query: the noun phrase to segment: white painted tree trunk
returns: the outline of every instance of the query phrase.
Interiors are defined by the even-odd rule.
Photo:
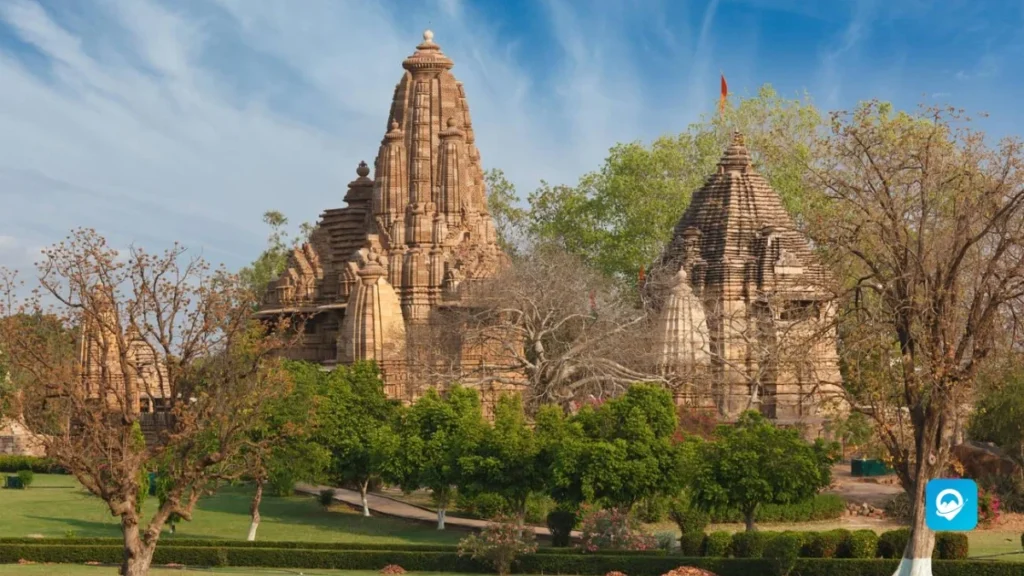
[[[903,558],[893,576],[933,576],[932,567],[932,562],[931,558]]]
[[[368,505],[367,495],[369,479],[361,484],[360,491],[362,508],[364,517],[370,517],[370,511]]]
[[[255,541],[257,529],[260,523],[260,519],[259,507],[261,503],[263,490],[263,482],[261,480],[257,482],[257,487],[253,498],[251,502],[251,521],[247,537],[247,541]]]
[[[446,507],[442,505],[438,507],[437,514],[437,530],[445,530]]]
[[[928,467],[928,463],[922,463],[918,470],[918,481],[910,497],[913,504],[911,522],[911,535],[901,561],[893,576],[933,576],[932,569],[932,556],[935,545],[935,536],[933,531],[929,529],[926,523],[926,515],[925,490],[927,479],[934,476],[934,469]]]

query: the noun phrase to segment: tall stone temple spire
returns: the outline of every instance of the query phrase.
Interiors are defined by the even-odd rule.
[[[829,276],[766,179],[755,171],[742,134],[735,132],[714,173],[696,193],[675,228],[673,238],[652,272],[647,290],[657,314],[663,370],[678,373],[684,390],[692,384],[693,374],[706,374],[697,380],[711,383],[713,404],[722,415],[733,416],[746,409],[757,409],[781,421],[811,421],[827,413],[826,405],[837,403],[840,380]]]
[[[369,167],[361,163],[355,180],[349,184],[345,208],[325,210],[307,244],[293,250],[284,273],[270,283],[258,315],[268,317],[298,313],[309,315],[301,344],[288,355],[329,365],[374,358],[392,384],[404,370],[406,327],[429,324],[437,309],[460,301],[460,283],[490,277],[508,262],[498,245],[493,219],[488,211],[483,170],[463,85],[450,73],[454,65],[427,30],[413,53],[402,62],[403,73],[396,86],[370,180]],[[396,383],[391,392],[404,394]]]

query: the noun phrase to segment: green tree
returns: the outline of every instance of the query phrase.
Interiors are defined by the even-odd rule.
[[[285,270],[291,250],[303,242],[307,241],[314,228],[313,224],[305,223],[300,224],[300,233],[289,242],[287,229],[288,219],[281,211],[271,210],[264,213],[263,222],[270,227],[266,248],[250,265],[241,269],[238,273],[243,285],[247,286],[258,299],[264,294],[270,281],[277,277]]]
[[[254,542],[260,521],[259,509],[265,485],[269,484],[274,494],[280,496],[291,495],[296,481],[315,481],[320,479],[329,463],[330,453],[321,445],[313,441],[316,425],[316,403],[322,371],[319,366],[304,362],[286,362],[285,367],[290,376],[291,386],[287,393],[268,402],[255,417],[259,421],[250,432],[250,439],[245,451],[248,472],[255,481],[256,487],[250,506],[251,521],[247,539]]]
[[[1018,367],[1006,374],[1002,386],[989,391],[978,400],[970,423],[969,431],[971,438],[979,441],[995,443],[1024,469],[1024,368]]]
[[[464,472],[459,491],[472,495],[487,492],[497,493],[505,498],[521,526],[525,520],[527,498],[532,494],[545,490],[548,485],[547,468],[542,458],[542,444],[537,432],[527,419],[521,398],[517,395],[507,395],[500,398],[495,407],[493,424],[487,427],[472,453],[459,458]]]
[[[554,455],[551,459],[553,483],[557,496],[575,503],[592,502],[604,506],[628,510],[642,499],[676,494],[682,489],[685,479],[679,445],[674,440],[677,423],[676,409],[669,390],[659,386],[636,384],[620,397],[605,402],[598,407],[585,406],[559,432],[557,420],[548,414],[538,428],[559,442],[553,442]]]
[[[717,440],[702,443],[698,448],[691,493],[693,505],[705,510],[736,508],[744,515],[747,531],[755,530],[754,514],[761,504],[785,504],[805,500],[830,483],[829,464],[826,452],[803,440],[797,430],[778,427],[758,412],[749,411],[742,414],[735,425],[724,425],[719,428]]]
[[[671,238],[673,229],[688,205],[692,194],[713,171],[734,129],[744,132],[756,167],[778,191],[787,207],[799,220],[817,216],[825,206],[818,193],[804,185],[801,172],[813,149],[814,136],[823,125],[822,117],[808,100],[786,100],[766,84],[755,97],[741,99],[736,107],[727,107],[724,119],[716,114],[690,126],[682,134],[660,137],[649,145],[637,142],[615,145],[600,169],[582,177],[576,186],[542,184],[529,198],[528,229],[537,239],[555,242],[606,274],[634,282],[640,269],[654,261]]]
[[[527,210],[519,205],[521,201],[516,192],[515,186],[507,180],[502,170],[498,169],[489,169],[484,174],[487,191],[488,208],[494,221],[499,244],[506,254],[514,257],[523,248],[522,244],[525,239],[525,231]]]
[[[359,489],[364,516],[370,516],[367,495],[371,483],[386,480],[401,480],[403,473],[399,456],[401,444],[399,430],[401,415],[401,404],[388,398],[385,394],[380,373],[375,364],[370,362],[361,362],[348,367],[339,366],[330,372],[325,372],[325,381],[320,392],[317,440],[332,454],[326,475],[332,483]]]
[[[471,452],[480,438],[485,428],[477,391],[459,386],[453,386],[442,395],[432,388],[407,411],[402,433],[401,457],[405,460],[402,488],[407,491],[423,488],[430,489],[437,509],[437,529],[444,530],[446,511],[452,500],[456,487],[461,481],[464,473],[459,458]]]

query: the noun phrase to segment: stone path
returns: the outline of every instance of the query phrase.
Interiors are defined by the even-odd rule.
[[[385,516],[437,525],[437,515],[435,511],[410,504],[382,495],[370,493],[367,497],[367,505],[372,512]],[[446,526],[476,530],[484,527],[489,523],[483,520],[446,516],[445,522]],[[357,491],[335,487],[335,500],[361,509],[361,497]],[[312,485],[299,483],[295,488],[297,492],[310,495],[318,495],[320,491],[332,487],[319,485]],[[534,526],[532,528],[538,537],[550,537],[550,531],[545,527]],[[574,531],[571,536],[580,537],[579,531]]]

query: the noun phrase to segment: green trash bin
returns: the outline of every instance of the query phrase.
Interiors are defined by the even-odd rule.
[[[15,475],[13,476],[6,476],[5,487],[11,489],[24,489],[21,479]]]
[[[881,459],[853,459],[851,462],[851,475],[855,477],[864,477],[883,476],[892,472]]]
[[[156,496],[157,492],[157,488],[156,479],[157,473],[153,472],[148,473],[149,485],[148,494],[151,496]]]

